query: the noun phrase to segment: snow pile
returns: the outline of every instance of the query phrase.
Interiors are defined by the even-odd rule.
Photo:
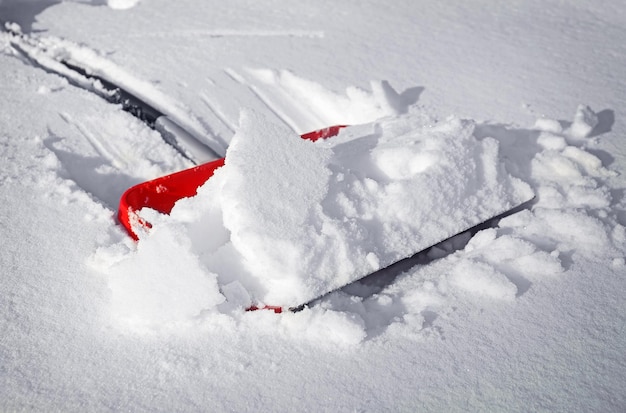
[[[111,280],[114,292],[136,291],[138,283],[148,283],[141,270],[150,261],[151,277],[149,297],[168,294],[162,302],[185,301],[185,288],[191,293],[184,306],[177,306],[178,315],[193,316],[220,303],[216,285],[212,284],[216,277],[228,301],[222,308],[244,307],[254,303],[295,307],[411,255],[503,212],[532,198],[533,193],[526,183],[507,174],[499,160],[497,141],[491,138],[479,140],[474,137],[474,122],[453,118],[437,123],[426,122],[422,117],[410,115],[382,120],[376,123],[347,129],[337,137],[315,143],[307,141],[251,112],[243,112],[240,127],[227,152],[226,164],[198,192],[197,197],[181,200],[173,209],[170,217],[160,217],[151,210],[143,216],[154,225],[149,235],[140,240],[137,252],[119,264]],[[180,275],[163,256],[163,244],[170,250],[181,250],[175,254],[176,265],[186,269]],[[138,307],[153,308],[158,299],[148,298]],[[201,261],[208,281],[201,282]],[[123,311],[138,312],[125,306]]]
[[[191,319],[199,314],[198,308],[212,308],[223,301],[223,297],[218,291],[216,279],[205,272],[196,258],[190,251],[190,244],[184,233],[170,226],[157,231],[151,239],[139,244],[135,258],[120,261],[108,282],[112,292],[112,308],[115,312],[114,316],[124,318],[131,324],[139,325],[152,318],[164,324]]]
[[[490,228],[482,231],[475,235],[464,249],[465,254],[461,260],[455,264],[451,271],[451,275],[448,280],[456,287],[474,294],[493,298],[510,300],[526,292],[531,282],[563,272],[563,268],[560,261],[558,251],[547,252],[540,249],[534,244],[516,235],[506,235],[506,230]],[[501,227],[506,228],[508,217],[500,222]]]
[[[390,275],[383,272],[379,277],[361,281],[333,294],[320,303],[324,309],[348,313],[361,320],[370,337],[385,329],[388,334],[420,340],[440,334],[435,319],[447,316],[461,303],[474,302],[481,307],[489,303],[511,303],[536,286],[567,272],[575,255],[591,260],[608,256],[610,261],[598,264],[623,268],[626,242],[626,229],[612,210],[613,198],[604,181],[615,176],[615,172],[604,167],[600,159],[592,153],[593,139],[587,139],[592,131],[587,129],[584,135],[573,131],[581,129],[580,113],[586,112],[587,120],[597,117],[589,107],[579,106],[573,123],[541,118],[532,129],[521,129],[483,124],[476,125],[475,134],[484,139],[491,137],[499,142],[508,170],[515,171],[532,185],[537,197],[533,206],[501,219],[496,227],[484,229],[473,235],[467,232],[435,246],[416,257],[413,267],[382,289],[376,284]]]

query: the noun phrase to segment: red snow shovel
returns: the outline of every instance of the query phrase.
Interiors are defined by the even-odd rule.
[[[131,237],[137,240],[139,235],[151,227],[150,223],[141,218],[137,212],[146,207],[168,215],[178,200],[195,195],[198,187],[210,179],[216,170],[224,165],[226,159],[222,158],[185,170],[137,185],[127,190],[121,198],[117,217]],[[502,202],[491,205],[478,205],[475,212],[464,214],[465,205],[462,201],[463,191],[456,194],[460,198],[452,212],[461,216],[457,227],[445,226],[443,221],[435,219],[433,225],[439,225],[435,231],[430,233],[429,238],[420,237],[414,245],[416,254],[467,230],[475,231],[486,225],[523,208],[529,207],[534,197],[530,186],[523,190],[518,186],[513,193],[509,194]],[[345,126],[334,126],[305,134],[301,138],[314,141],[335,136]],[[267,309],[280,313],[283,309],[296,310],[307,303],[287,302],[280,306],[256,306],[253,302],[246,310]],[[317,298],[331,291],[338,289],[367,275],[355,272],[349,280],[334,281],[325,286],[326,291],[320,291]],[[408,262],[415,263],[409,255],[394,263],[386,262],[383,269],[393,267],[400,263],[402,267]],[[303,297],[309,302],[315,300],[315,295],[310,297]],[[485,180],[485,188],[492,189]]]
[[[121,198],[118,211],[118,220],[133,239],[138,240],[137,231],[142,228],[147,229],[151,227],[150,223],[139,217],[138,211],[145,207],[153,209],[164,214],[169,214],[176,202],[180,199],[196,195],[197,188],[203,184],[214,174],[215,170],[224,165],[224,158],[213,161],[136,185],[125,191]],[[304,139],[314,141],[331,137],[337,135],[344,125],[338,125],[300,135]]]

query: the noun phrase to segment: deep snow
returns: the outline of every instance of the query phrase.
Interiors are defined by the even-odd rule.
[[[626,407],[622,386],[626,379],[625,301],[626,245],[624,111],[626,52],[626,8],[615,2],[480,4],[353,3],[205,2],[150,0],[123,2],[5,2],[0,5],[0,15],[10,17],[48,46],[48,57],[68,56],[99,74],[124,82],[211,142],[229,143],[239,128],[239,111],[246,106],[299,133],[331,124],[372,122],[383,117],[423,116],[444,125],[449,114],[472,120],[476,139],[499,142],[499,155],[509,173],[529,183],[538,197],[535,204],[475,234],[464,233],[418,256],[409,267],[371,277],[329,295],[299,313],[243,312],[226,304],[198,261],[198,251],[175,224],[153,233],[151,243],[133,243],[113,220],[120,193],[133,184],[191,165],[154,132],[112,104],[22,60],[4,33],[0,37],[2,108],[0,112],[0,148],[4,166],[0,175],[0,269],[0,405],[3,410],[217,410],[412,411],[416,410],[621,411]],[[115,267],[124,261],[135,276],[132,280]],[[203,304],[219,310],[196,313]],[[236,296],[240,291],[226,288],[225,295]]]

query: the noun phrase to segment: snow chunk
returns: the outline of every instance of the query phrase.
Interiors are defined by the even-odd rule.
[[[540,118],[536,120],[534,127],[537,130],[553,134],[559,134],[563,132],[563,129],[559,121],[553,119],[545,118]]]
[[[512,300],[515,298],[517,291],[516,285],[509,281],[506,276],[487,263],[477,261],[461,260],[454,268],[449,280],[451,284],[463,290],[473,293],[486,296],[497,299]]]
[[[491,228],[479,232],[468,244],[465,250],[472,259],[476,259],[489,264],[505,275],[511,280],[521,285],[526,284],[528,280],[537,280],[560,273],[564,271],[560,261],[558,251],[545,252],[541,250],[533,243],[512,235],[497,235],[497,229]]]
[[[107,0],[107,5],[112,9],[120,10],[124,10],[132,8],[136,6],[140,1],[141,0]]]
[[[539,182],[539,187],[537,191],[542,206],[552,208],[576,207],[591,208],[601,208],[608,207],[611,202],[611,195],[607,188],[598,184],[594,177],[614,176],[614,172],[603,167],[601,160],[594,155],[582,149],[572,146],[567,146],[561,150],[548,150],[538,153],[531,162],[533,178]]]
[[[358,344],[366,337],[363,320],[356,315],[345,312],[340,312],[329,310],[313,310],[307,308],[295,314],[286,314],[281,321],[282,325],[292,334],[296,334],[310,341],[321,343],[328,343],[332,345],[342,345],[346,346]]]
[[[592,130],[598,123],[598,117],[596,113],[588,106],[584,105],[579,105],[575,114],[573,123],[570,127],[567,132],[571,137],[580,139],[588,137]]]
[[[166,324],[185,322],[218,305],[224,300],[218,289],[215,275],[208,273],[200,266],[197,258],[190,251],[190,242],[179,226],[170,225],[160,228],[138,244],[136,252],[113,264],[107,271],[110,275],[109,286],[112,292],[112,310],[116,318],[135,326],[162,326]]]
[[[479,249],[488,245],[496,239],[497,235],[497,231],[493,228],[490,228],[480,231],[473,236],[464,249],[469,252]]]
[[[561,150],[567,148],[567,143],[564,137],[547,132],[543,132],[538,135],[537,142],[538,144],[545,149],[557,150]]]

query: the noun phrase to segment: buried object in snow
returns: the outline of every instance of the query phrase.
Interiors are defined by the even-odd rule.
[[[118,220],[133,239],[138,240],[137,230],[141,228],[148,228],[152,225],[139,217],[138,212],[145,207],[153,209],[164,214],[169,214],[178,200],[196,195],[197,189],[213,176],[215,170],[223,166],[226,158],[220,158],[188,169],[160,177],[134,186],[125,191],[120,200],[118,211]],[[344,125],[337,125],[300,135],[302,139],[313,141],[324,139],[337,135]]]
[[[474,122],[452,118],[435,124],[410,115],[347,128],[337,126],[304,135],[298,140],[289,129],[271,123],[253,112],[243,112],[239,128],[224,158],[129,188],[121,199],[118,218],[131,235],[142,242],[161,225],[182,227],[207,271],[216,275],[222,292],[231,304],[245,308],[271,307],[276,310],[293,309],[511,210],[532,199],[535,195],[526,183],[508,174],[498,156],[498,143],[495,139],[474,137]],[[142,208],[148,208],[169,216],[141,212]]]

